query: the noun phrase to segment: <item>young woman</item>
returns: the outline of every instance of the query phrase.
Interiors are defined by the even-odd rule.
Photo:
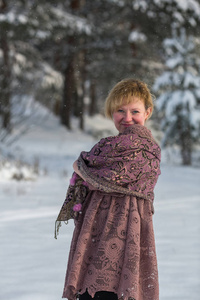
[[[59,228],[61,221],[66,221],[71,218],[75,219],[75,227],[69,257],[63,297],[72,300],[78,297],[82,300],[94,299],[159,300],[157,263],[152,219],[154,194],[154,187],[160,174],[160,148],[153,138],[150,131],[145,127],[146,120],[151,116],[153,109],[153,101],[149,90],[146,84],[140,81],[132,79],[126,79],[119,82],[110,92],[106,100],[105,107],[106,115],[112,119],[120,134],[102,139],[88,152],[82,152],[73,165],[75,172],[71,180],[66,199],[57,219]]]

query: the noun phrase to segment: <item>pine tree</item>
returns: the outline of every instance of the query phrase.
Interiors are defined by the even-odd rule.
[[[157,109],[161,118],[161,127],[164,133],[163,142],[163,146],[177,144],[180,148],[183,165],[190,165],[192,162],[192,153],[194,145],[199,141],[200,133],[200,78],[199,74],[200,68],[200,60],[196,52],[195,41],[194,37],[191,36],[187,37],[184,29],[181,29],[179,35],[177,30],[173,30],[172,38],[165,39],[163,44],[166,55],[166,62],[165,60],[166,70],[163,74],[156,79],[154,86],[154,91],[158,91],[160,95],[157,100]]]
[[[70,35],[87,30],[87,21],[67,13],[63,12],[63,4],[65,1],[59,1],[60,6],[56,7],[54,1],[34,1],[15,0],[7,1],[0,1],[0,66],[1,70],[0,79],[0,141],[8,142],[10,133],[17,129],[17,131],[24,132],[23,122],[27,119],[27,112],[30,111],[29,120],[38,109],[36,101],[38,101],[52,109],[58,99],[62,99],[63,80],[63,76],[60,70],[55,70],[52,61],[43,56],[43,44],[47,43],[48,53],[60,38],[66,37],[66,31]]]
[[[86,98],[90,114],[94,114],[96,108],[102,108],[105,97],[112,85],[122,78],[135,76],[151,83],[162,66],[160,62],[160,45],[163,38],[170,30],[169,23],[173,22],[193,26],[195,32],[196,17],[200,12],[200,6],[197,0],[184,1],[172,0],[122,0],[118,1],[102,0],[61,0],[55,1],[33,0],[0,0],[0,67],[2,71],[0,75],[0,93],[1,99],[0,120],[6,130],[13,128],[13,114],[11,110],[14,95],[21,107],[20,101],[29,95],[34,99],[43,103],[59,114],[63,124],[70,128],[70,121],[72,114],[80,118],[80,127],[84,127],[83,117],[85,112],[84,102]]]

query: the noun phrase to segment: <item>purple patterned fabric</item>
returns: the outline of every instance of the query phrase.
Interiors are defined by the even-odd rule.
[[[81,173],[87,182],[99,190],[107,192],[118,192],[131,195],[134,195],[153,202],[154,198],[154,187],[160,174],[160,157],[161,153],[160,148],[153,138],[150,131],[144,126],[138,124],[126,129],[124,133],[119,134],[118,136],[103,138],[92,148],[90,152],[82,152],[78,160],[78,166]]]
[[[87,187],[87,183],[93,186],[93,188],[102,191],[109,193],[120,193],[128,195],[132,195],[151,201],[153,211],[153,206],[154,194],[153,190],[158,178],[160,174],[160,148],[152,136],[150,131],[144,126],[138,124],[126,129],[124,133],[121,133],[117,136],[113,136],[101,139],[88,153],[83,151],[78,159],[78,167],[86,181],[84,181],[75,173],[73,173],[64,203],[57,218],[55,237],[57,236],[62,221],[68,221],[69,219],[77,217],[77,213],[82,206],[80,204],[84,202],[86,196],[88,191]]]

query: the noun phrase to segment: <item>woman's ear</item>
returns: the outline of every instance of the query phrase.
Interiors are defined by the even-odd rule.
[[[145,122],[148,118],[149,118],[152,112],[152,107],[148,107],[146,110]]]

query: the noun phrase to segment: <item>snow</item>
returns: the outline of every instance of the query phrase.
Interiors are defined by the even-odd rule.
[[[23,55],[19,53],[15,53],[15,59],[18,64],[23,68],[27,65],[27,60],[26,56]]]
[[[184,88],[189,88],[191,86],[200,87],[200,77],[195,76],[192,74],[188,72],[185,72],[183,87],[184,85]]]
[[[177,55],[172,58],[170,58],[166,61],[166,65],[169,69],[173,69],[177,66],[183,62],[183,58],[180,54],[179,52]]]
[[[5,21],[9,23],[14,23],[16,16],[13,12],[9,12],[6,14],[0,14],[0,22]]]
[[[22,164],[6,161],[5,162],[1,162],[0,169],[0,178],[9,179],[14,179],[14,178],[18,180],[24,179],[25,180],[34,180],[37,178],[37,174],[34,172],[34,168],[31,166],[26,165],[21,163]]]
[[[191,11],[196,14],[195,15],[199,17],[200,11],[200,6],[198,2],[199,1],[193,0],[154,0],[154,1],[157,5],[162,7],[162,4],[167,3],[168,5],[170,4],[172,5],[174,1],[176,3],[177,7],[178,8],[182,11]]]
[[[43,88],[47,88],[52,87],[57,88],[61,88],[63,84],[63,78],[60,72],[54,70],[48,63],[44,62],[40,62],[40,69],[39,73],[41,86]],[[32,62],[28,61],[26,56],[19,53],[14,53],[15,59],[15,64],[13,64],[13,71],[15,75],[21,75],[27,69],[30,67],[31,63]],[[41,34],[41,31],[38,31],[37,34]]]
[[[41,85],[43,88],[47,88],[53,86],[57,88],[61,88],[63,84],[63,78],[60,72],[55,71],[49,64],[43,62],[42,64],[42,68],[44,73],[44,75],[42,79]]]
[[[51,35],[50,31],[46,31],[38,30],[37,31],[35,34],[36,38],[41,39],[41,40],[44,39],[44,40],[50,36]]]
[[[199,16],[200,12],[200,6],[198,2],[199,1],[191,0],[176,0],[176,2],[179,8],[181,8],[181,9],[186,11],[187,10],[191,10],[196,13],[197,16]]]
[[[182,105],[182,111],[188,106],[191,112],[192,111],[193,111],[195,107],[196,102],[193,93],[188,90],[184,91],[184,92],[181,90],[177,90],[172,93],[168,99],[168,101],[166,104],[166,111],[165,109],[166,118],[169,120],[171,116],[175,115],[176,114],[176,110],[178,106]],[[165,102],[167,99],[166,97]]]
[[[22,24],[26,24],[28,22],[28,18],[25,15],[19,14],[18,13],[14,11],[9,11],[11,12],[8,12],[4,14],[0,14],[0,22],[7,22],[11,24],[18,24],[16,23]]]
[[[198,139],[198,131],[200,116],[200,109],[198,110],[194,110],[191,114],[190,121],[193,127],[197,129],[196,130],[194,134],[196,133],[197,136],[196,136]]]
[[[92,27],[86,19],[80,17],[67,13],[61,9],[54,7],[55,8],[51,8],[52,13],[54,14],[57,19],[58,17],[59,23],[59,24],[65,28],[66,27],[68,27],[74,31],[81,32],[79,33],[84,33],[88,35],[90,35],[92,31]]]
[[[26,24],[28,22],[28,18],[24,15],[18,15],[18,17],[19,23]]]
[[[67,226],[63,225],[57,240],[54,239],[54,223],[61,206],[64,200],[66,191],[72,171],[72,164],[82,150],[89,150],[96,141],[91,135],[85,134],[74,128],[71,133],[61,126],[56,118],[50,114],[43,125],[37,125],[13,145],[12,151],[21,151],[24,158],[31,161],[33,157],[38,157],[40,168],[46,168],[46,175],[41,175],[34,181],[17,181],[0,178],[0,237],[1,241],[0,254],[0,263],[1,275],[0,286],[1,294],[0,299],[31,300],[50,300],[61,299],[69,249],[74,224],[70,221]],[[200,276],[200,241],[199,236],[200,224],[199,220],[200,208],[200,187],[199,183],[200,169],[167,164],[168,160],[164,151],[163,158],[164,162],[161,167],[162,173],[156,187],[155,209],[154,222],[158,259],[160,283],[160,300],[198,300],[200,292],[199,280]],[[95,118],[86,120],[87,132],[93,124],[99,132],[103,132],[105,128],[104,118],[97,116],[97,122]],[[110,121],[106,121],[108,131],[112,132],[114,127],[110,127]]]
[[[182,138],[180,133],[183,132],[183,128],[178,125],[181,119],[185,124],[186,120],[190,125],[190,131],[192,147],[199,141],[200,118],[199,109],[200,84],[199,67],[199,59],[195,51],[195,41],[192,36],[186,37],[185,29],[181,28],[179,36],[178,33],[179,31],[175,29],[172,32],[172,38],[165,39],[163,43],[166,54],[166,60],[165,64],[167,71],[165,71],[154,81],[153,90],[158,93],[159,96],[156,103],[157,108],[163,115],[161,122],[161,127],[164,133],[162,145],[173,143],[180,142]]]
[[[159,7],[164,7],[165,4],[170,5],[170,4],[173,5],[173,3],[176,3],[177,7],[182,11],[185,11],[190,10],[194,12],[195,12],[195,14],[199,16],[200,12],[200,6],[198,2],[199,1],[193,0],[153,0],[154,3]],[[141,7],[144,9],[148,9],[148,4],[143,0],[136,0],[134,6],[135,9],[139,9]]]
[[[130,43],[139,42],[145,42],[147,39],[146,35],[142,33],[137,30],[132,30],[129,36],[128,40]]]
[[[176,11],[174,13],[173,11],[173,16],[175,20],[179,21],[180,24],[183,24],[184,23],[184,19],[181,13],[180,13]],[[192,20],[193,25],[194,23],[194,21]]]
[[[173,79],[172,78],[172,77],[174,73],[172,75],[171,72],[165,71],[167,72],[162,73],[156,80],[154,84],[153,89],[156,91],[158,91],[159,88],[166,85],[170,85]]]
[[[148,6],[147,2],[144,0],[137,0],[135,1],[134,1],[132,5],[133,5],[134,10],[138,10],[141,9],[141,11],[145,12],[147,10]]]
[[[191,23],[190,24],[195,27],[197,23],[195,19],[199,20],[200,16],[200,4],[198,0],[156,0],[150,1],[140,0],[137,0],[133,1],[133,6],[134,10],[140,10],[147,13],[149,17],[155,18],[155,14],[153,10],[157,7],[157,12],[160,8],[160,11],[167,9],[168,12],[172,11],[174,21],[175,19],[179,24],[183,24],[184,21],[187,15],[185,16],[184,17],[184,13],[191,13],[192,16],[189,19],[187,16],[187,20]],[[173,19],[172,21],[173,24]]]

